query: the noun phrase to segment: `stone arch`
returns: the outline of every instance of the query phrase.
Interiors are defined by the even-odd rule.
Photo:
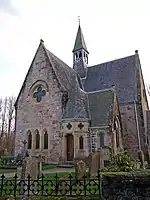
[[[43,146],[44,144],[44,149],[48,149],[48,134],[46,129],[43,130],[44,138],[44,143]]]
[[[40,135],[38,130],[36,128],[35,133],[35,147],[36,149],[40,149]]]
[[[27,133],[27,145],[28,149],[32,149],[32,135],[30,130],[28,130]]]

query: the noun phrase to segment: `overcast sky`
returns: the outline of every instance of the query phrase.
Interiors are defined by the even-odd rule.
[[[81,25],[89,53],[89,65],[93,65],[134,54],[135,50],[138,49],[141,61],[145,82],[146,83],[150,83],[150,50],[150,0],[68,0],[0,0],[0,96],[13,95],[17,96],[28,69],[29,68],[41,38],[43,39],[46,47],[53,53],[69,65],[72,66],[72,51],[78,26],[78,15],[81,19]]]

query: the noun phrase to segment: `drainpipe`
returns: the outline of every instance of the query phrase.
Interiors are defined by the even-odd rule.
[[[140,135],[139,124],[138,120],[137,109],[136,102],[134,102],[135,115],[136,119],[137,135],[138,139],[139,150],[140,149],[141,151],[141,146]]]

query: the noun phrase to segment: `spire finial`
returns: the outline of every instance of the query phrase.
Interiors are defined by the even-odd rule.
[[[78,21],[80,26],[80,16],[78,16]]]

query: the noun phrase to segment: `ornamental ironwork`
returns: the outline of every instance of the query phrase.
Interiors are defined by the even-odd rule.
[[[97,197],[97,199],[106,200],[115,199],[122,200],[126,199],[131,200],[145,200],[150,199],[150,176],[141,176],[137,177],[137,176],[130,175],[102,176],[99,171],[95,178],[90,178],[88,174],[86,173],[82,180],[77,180],[77,178],[71,174],[68,175],[68,178],[64,178],[64,179],[57,174],[57,172],[53,178],[49,179],[45,176],[43,174],[34,181],[30,175],[27,176],[25,180],[21,180],[16,174],[13,178],[9,178],[3,174],[0,178],[0,197],[11,196],[15,197],[26,196],[61,196],[68,197],[66,196],[73,197],[90,197],[92,200],[92,196]]]

